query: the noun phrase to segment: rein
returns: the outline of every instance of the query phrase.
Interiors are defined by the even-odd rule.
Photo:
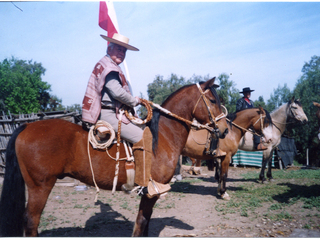
[[[295,124],[295,123],[294,121],[290,122],[280,122],[272,120],[273,124],[276,128],[281,134],[282,136],[282,132],[279,127],[277,127],[274,123],[282,124],[284,125]],[[297,118],[296,116],[298,115],[292,110],[292,106],[290,104],[290,111],[296,120]]]
[[[219,124],[216,123],[221,119],[226,117],[226,113],[221,113],[218,117],[214,117],[209,106],[207,97],[205,95],[209,90],[208,88],[204,93],[202,90],[199,84],[200,83],[196,83],[197,86],[201,95],[200,96],[196,104],[192,113],[194,113],[196,109],[201,98],[203,99],[208,111],[210,120],[210,123],[205,124],[202,124],[185,119],[179,116],[160,106],[160,105],[147,100],[145,100],[145,103],[147,103],[153,106],[161,111],[166,114],[186,123],[196,128],[197,129],[206,129],[211,132],[215,132],[215,129],[209,126],[213,123],[215,127]],[[222,105],[220,106],[223,106],[226,112],[227,112],[226,108]],[[127,114],[126,112],[126,116],[128,117]]]
[[[232,122],[227,118],[225,119],[233,125],[247,132],[251,132],[250,133],[260,137],[262,136],[258,134],[257,133],[250,129],[246,129],[238,125],[233,122]],[[260,117],[258,119],[253,125],[254,127],[261,119],[261,129],[263,129],[263,121],[262,121],[264,117],[265,119],[266,115],[264,115],[260,114]]]

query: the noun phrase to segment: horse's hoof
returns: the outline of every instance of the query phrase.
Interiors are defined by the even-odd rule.
[[[231,198],[226,191],[222,196],[221,194],[222,199],[227,201],[231,200]]]
[[[269,182],[273,182],[276,181],[272,178],[269,178],[268,180]]]
[[[131,186],[128,184],[124,184],[121,186],[121,190],[127,194],[131,194],[131,190],[133,189],[133,186]]]

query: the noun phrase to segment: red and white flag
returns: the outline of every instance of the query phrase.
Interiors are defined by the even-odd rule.
[[[112,38],[114,33],[120,33],[119,29],[116,15],[114,7],[112,1],[100,1],[99,12],[99,26],[103,29],[107,31],[107,36],[111,38]],[[126,75],[127,81],[131,82],[127,65],[126,61],[124,60],[123,64],[124,64]]]
[[[106,30],[108,34],[107,35],[112,38],[114,33],[118,33],[118,29],[117,22],[114,9],[112,3],[113,2],[108,2],[102,1],[100,2],[99,13],[99,25],[102,29]]]

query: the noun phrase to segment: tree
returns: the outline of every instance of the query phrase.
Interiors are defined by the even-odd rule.
[[[155,103],[162,104],[167,97],[172,93],[190,82],[186,82],[184,78],[183,77],[179,77],[175,74],[171,74],[170,78],[165,80],[164,80],[163,76],[157,75],[154,81],[148,85],[147,93],[148,93],[149,100]]]
[[[217,92],[222,99],[223,99],[223,103],[228,110],[229,113],[231,113],[235,112],[236,108],[236,101],[241,97],[237,88],[235,88],[235,83],[231,80],[229,80],[229,75],[222,73],[224,74],[219,75],[217,84],[220,86],[217,90]]]
[[[49,102],[48,106],[46,110],[49,111],[56,111],[65,110],[64,106],[62,104],[62,99],[59,99],[56,95],[52,95],[49,100]]]
[[[270,95],[270,99],[267,101],[267,105],[266,107],[268,111],[272,111],[277,108],[281,106],[282,104],[286,103],[292,98],[292,94],[286,83],[285,83],[283,87],[279,84],[277,89],[274,89],[274,93]]]
[[[304,64],[302,71],[303,74],[298,81],[294,90],[294,95],[296,98],[300,98],[301,103],[309,121],[308,124],[290,129],[292,134],[295,138],[297,148],[303,155],[298,157],[299,162],[305,163],[305,154],[309,148],[309,154],[310,163],[315,166],[320,166],[320,151],[319,140],[317,139],[318,129],[318,124],[316,116],[315,116],[317,109],[312,103],[313,101],[320,103],[320,56],[312,56],[310,62]]]
[[[2,109],[7,110],[13,113],[20,113],[18,112],[26,113],[37,112],[46,108],[49,100],[49,93],[51,86],[47,83],[42,81],[41,76],[45,74],[45,70],[40,63],[32,62],[32,60],[27,61],[23,60],[18,60],[13,57],[10,59],[5,59],[0,65],[0,101],[4,104],[0,104]]]
[[[259,100],[254,101],[254,105],[255,107],[259,107],[260,106],[269,111],[266,106],[266,104],[264,100],[263,96],[259,96],[258,99]]]

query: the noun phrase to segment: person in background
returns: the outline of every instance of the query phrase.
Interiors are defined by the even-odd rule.
[[[250,87],[244,87],[242,91],[243,97],[237,100],[236,105],[236,112],[237,112],[244,109],[252,108],[254,107],[254,103],[253,102],[250,98],[251,96],[251,92],[255,91],[253,90],[251,90]],[[267,148],[261,142],[261,137],[257,136],[258,135],[253,135],[254,139],[254,145],[255,149],[260,150],[266,150]]]
[[[82,121],[95,125],[98,120],[103,120],[107,122],[113,127],[116,132],[118,131],[118,125],[120,116],[119,111],[122,105],[126,105],[132,109],[141,103],[140,98],[132,96],[131,89],[119,65],[124,61],[127,50],[139,51],[138,48],[129,45],[129,39],[122,35],[115,33],[112,38],[102,35],[102,38],[109,42],[107,49],[107,53],[95,66],[91,74],[82,104]],[[136,172],[135,181],[138,185],[144,187],[148,186],[149,181],[151,174],[151,160],[152,154],[146,154],[152,152],[152,136],[148,126],[144,130],[127,119],[125,115],[122,115],[121,122],[121,138],[133,144],[133,156],[134,154]],[[157,183],[159,191],[158,195],[162,193],[161,190],[166,191],[171,186]],[[124,184],[122,187],[123,190],[128,191],[132,190],[134,183],[130,184]],[[135,151],[134,149],[138,149],[141,151]],[[139,153],[145,151],[145,154]],[[144,173],[142,175],[138,173]]]

